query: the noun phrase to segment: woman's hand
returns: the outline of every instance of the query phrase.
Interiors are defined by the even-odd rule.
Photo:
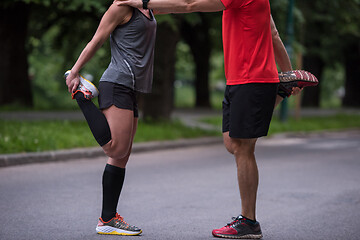
[[[71,71],[69,75],[67,76],[66,81],[66,85],[68,86],[68,90],[70,94],[71,93],[75,92],[80,82],[79,75],[78,73],[75,73]]]

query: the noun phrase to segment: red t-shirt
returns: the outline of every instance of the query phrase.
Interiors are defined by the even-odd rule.
[[[233,85],[251,83],[275,83],[279,82],[277,69],[275,61],[272,40],[270,24],[270,5],[269,0],[221,0],[226,9],[223,12],[223,38],[224,56],[225,74],[227,81],[227,85]]]

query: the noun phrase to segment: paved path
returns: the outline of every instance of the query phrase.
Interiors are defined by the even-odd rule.
[[[102,239],[106,240],[119,239],[175,239],[214,239],[211,235],[211,229],[225,225],[233,215],[239,214],[239,194],[237,190],[235,164],[232,157],[226,152],[221,144],[213,144],[206,146],[133,154],[127,169],[126,183],[121,198],[119,211],[129,223],[139,225],[145,232],[139,237],[98,236],[94,231],[100,211],[101,199],[101,178],[105,157],[63,162],[23,165],[14,167],[0,168],[0,214],[2,221],[0,229],[0,239],[8,240],[35,239]],[[360,238],[360,132],[344,132],[286,138],[273,138],[260,140],[256,152],[260,173],[260,182],[258,200],[258,218],[261,223],[265,240],[296,239],[353,240]]]

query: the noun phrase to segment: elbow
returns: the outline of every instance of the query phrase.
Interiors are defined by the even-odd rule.
[[[278,30],[276,28],[272,28],[271,31],[272,38],[275,39],[280,38],[280,36]]]
[[[184,3],[185,12],[195,12],[196,10],[196,1],[194,0],[184,0],[183,5]]]
[[[280,37],[279,33],[276,29],[271,33],[272,35],[272,40],[274,45],[281,44],[282,46],[282,41]]]

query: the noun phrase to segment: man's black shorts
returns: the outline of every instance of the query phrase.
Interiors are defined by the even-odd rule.
[[[137,118],[138,116],[138,109],[136,96],[136,92],[128,87],[110,82],[100,81],[99,86],[99,95],[98,99],[99,103],[99,108],[102,110],[108,108],[113,105],[121,109],[126,109],[134,111],[134,117]]]
[[[267,135],[274,108],[276,97],[277,95],[278,83],[248,83],[250,84],[228,85],[226,87],[223,103],[223,132],[229,132],[229,136],[233,138],[242,138],[247,139],[252,138],[256,138]]]

